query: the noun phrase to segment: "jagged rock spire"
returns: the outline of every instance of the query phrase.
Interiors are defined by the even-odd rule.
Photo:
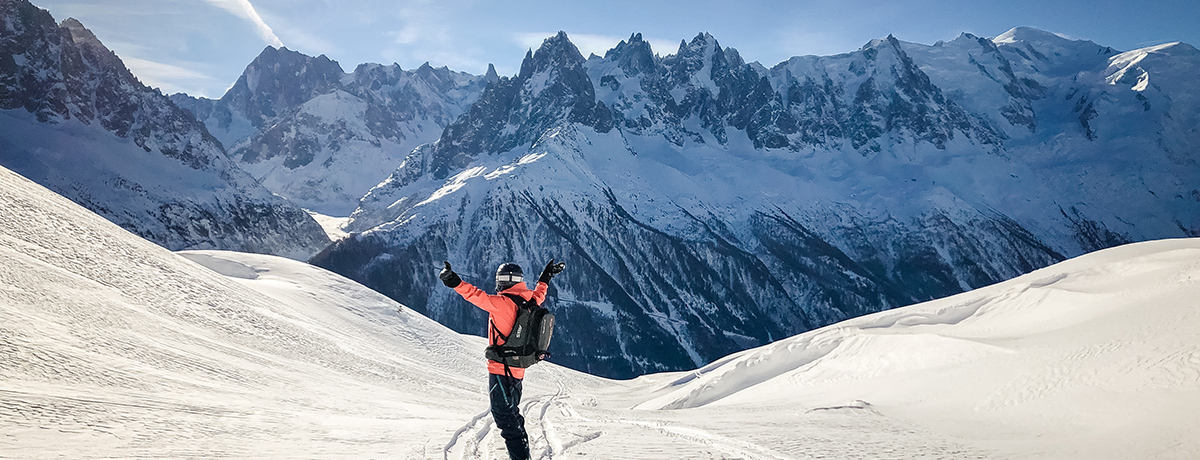
[[[536,52],[528,52],[522,64],[520,74],[521,78],[527,78],[534,73],[545,71],[557,67],[568,67],[581,66],[585,60],[578,49],[568,38],[564,31],[560,31],[556,35],[545,40]]]
[[[655,71],[657,63],[649,42],[644,41],[641,33],[633,33],[628,40],[619,42],[617,46],[606,52],[604,59],[617,61],[627,75],[633,75],[641,73],[650,73]]]
[[[612,128],[612,113],[601,103],[596,103],[594,86],[583,66],[585,59],[565,33],[561,31],[554,36],[546,39],[536,51],[531,50],[527,52],[519,73],[514,79],[500,78],[488,88],[468,113],[446,129],[434,149],[431,165],[433,176],[441,179],[453,169],[467,164],[478,155],[505,152],[519,145],[534,142],[547,128],[564,123],[580,123],[604,132]]]

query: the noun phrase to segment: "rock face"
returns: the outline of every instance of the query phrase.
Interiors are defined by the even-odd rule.
[[[288,49],[267,47],[246,69],[234,86],[219,100],[199,99],[177,93],[172,99],[195,114],[223,142],[232,158],[272,191],[308,209],[329,215],[348,216],[358,205],[358,201],[374,185],[386,178],[416,146],[436,140],[441,131],[462,113],[478,98],[491,77],[471,75],[425,64],[414,70],[403,70],[397,65],[361,64],[351,73],[345,73],[338,63],[324,56],[312,57]]]
[[[220,143],[194,118],[156,90],[143,86],[113,53],[79,22],[70,18],[57,25],[49,13],[21,0],[0,1],[0,147],[0,164],[79,203],[127,229],[172,250],[208,248],[277,254],[304,259],[330,243],[321,228],[301,209],[274,195],[227,159]]]

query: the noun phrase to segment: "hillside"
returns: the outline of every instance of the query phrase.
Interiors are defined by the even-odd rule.
[[[18,458],[351,458],[474,459],[503,458],[502,445],[486,412],[481,339],[455,333],[338,275],[298,262],[271,256],[214,251],[169,252],[8,171],[0,169],[0,429],[0,456]],[[641,459],[718,458],[765,459],[923,457],[958,458],[1190,459],[1200,455],[1200,427],[1192,421],[1200,406],[1200,316],[1193,300],[1200,297],[1200,239],[1132,244],[1076,258],[988,288],[847,321],[723,358],[696,371],[650,375],[626,382],[602,379],[542,363],[528,373],[524,406],[535,458],[587,457]]]

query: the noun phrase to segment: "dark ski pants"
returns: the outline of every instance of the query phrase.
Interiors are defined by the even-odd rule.
[[[489,374],[489,394],[493,418],[506,444],[510,460],[526,460],[530,458],[530,453],[527,434],[524,427],[524,419],[519,412],[519,407],[522,391],[522,381],[505,375]]]

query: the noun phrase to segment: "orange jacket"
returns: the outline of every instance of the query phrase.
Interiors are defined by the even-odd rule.
[[[459,284],[455,289],[464,299],[489,313],[489,323],[494,324],[501,334],[506,336],[511,333],[517,314],[517,305],[502,294],[515,294],[527,300],[533,299],[539,306],[543,303],[547,294],[548,287],[546,283],[538,282],[534,290],[529,290],[524,282],[518,283],[512,287],[497,294],[490,294],[464,281]],[[502,363],[488,360],[488,370],[490,374],[505,375],[505,367]],[[497,343],[503,344],[499,337],[494,336],[496,330],[488,326],[489,344]],[[513,378],[523,379],[525,369],[509,367]]]

